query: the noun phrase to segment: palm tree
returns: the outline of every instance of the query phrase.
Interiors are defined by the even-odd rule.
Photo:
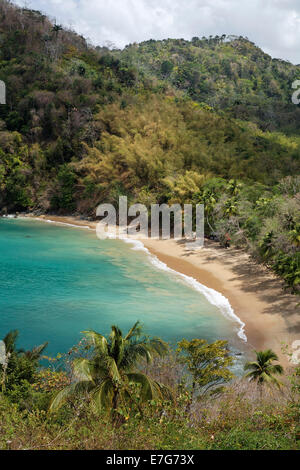
[[[236,202],[237,201],[233,198],[234,199],[229,199],[225,202],[224,209],[224,214],[228,216],[229,217],[233,217],[231,216],[237,215],[238,210]]]
[[[167,351],[167,345],[158,338],[150,339],[144,335],[140,324],[138,321],[124,338],[121,330],[116,326],[112,326],[110,335],[107,340],[103,335],[93,331],[84,332],[89,344],[94,349],[90,359],[84,358],[76,359],[73,363],[73,370],[74,382],[57,394],[50,406],[50,411],[58,410],[69,397],[88,393],[97,408],[111,411],[115,416],[118,408],[127,409],[127,404],[135,399],[130,385],[138,385],[140,389],[140,400],[145,401],[153,399],[172,399],[172,394],[168,388],[150,378],[136,369],[138,365],[143,359],[150,363],[155,355],[163,356]]]
[[[213,220],[211,220],[213,216],[214,210],[217,203],[217,197],[213,192],[213,191],[209,189],[205,189],[203,192],[201,199],[201,204],[202,202],[205,206],[206,221],[209,228],[212,234],[214,234],[214,230],[213,226],[215,225]]]
[[[274,271],[278,274],[282,276],[288,286],[292,288],[292,292],[296,293],[298,288],[300,284],[300,254],[299,252],[292,255],[288,255],[284,253],[280,252],[274,264]]]
[[[6,351],[7,353],[11,354],[16,352],[16,342],[19,335],[19,334],[18,330],[12,330],[4,337],[3,341],[5,345]]]
[[[22,349],[17,349],[16,344],[19,334],[18,330],[11,330],[0,343],[0,371],[2,371],[2,376],[1,380],[2,392],[6,391],[6,383],[9,379],[11,373],[17,369],[25,372],[27,380],[32,379],[34,368],[37,367],[39,359],[40,359],[43,352],[48,344],[47,342],[39,346],[35,347],[31,350],[25,351]],[[24,359],[26,360],[27,364],[30,363],[30,371],[26,366],[24,369]],[[22,378],[26,378],[23,375]]]
[[[232,179],[231,179],[228,184],[226,190],[233,196],[235,196],[239,194],[241,190],[242,186],[243,185],[236,180]]]
[[[5,343],[6,352],[11,355],[23,356],[27,359],[32,362],[36,362],[40,359],[43,352],[46,348],[49,342],[46,342],[41,345],[35,347],[31,350],[24,351],[23,349],[17,349],[16,344],[19,334],[19,330],[12,330],[7,334],[3,340],[4,345]]]
[[[291,242],[297,249],[300,248],[300,225],[296,225],[294,229],[289,232],[289,238]]]
[[[278,361],[278,357],[275,352],[270,349],[269,350],[261,351],[259,352],[255,351],[256,355],[256,361],[251,362],[247,362],[244,367],[244,371],[250,371],[244,376],[250,379],[250,381],[257,381],[257,383],[260,388],[260,392],[262,395],[262,388],[264,384],[275,384],[278,388],[281,386],[281,382],[274,375],[283,375],[283,367],[279,364],[273,364],[273,361]]]
[[[273,255],[274,245],[274,232],[272,231],[268,232],[267,232],[260,243],[259,242],[260,251],[263,257],[267,259]]]
[[[32,362],[36,362],[40,360],[42,354],[46,348],[48,344],[48,342],[46,342],[41,345],[34,347],[32,350],[24,351],[23,355],[30,361]]]

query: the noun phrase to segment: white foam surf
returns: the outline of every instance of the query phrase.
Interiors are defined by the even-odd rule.
[[[41,222],[49,223],[50,224],[66,226],[79,229],[82,229],[94,231],[94,229],[89,226],[83,225],[78,225],[65,222],[58,221],[49,219],[45,219],[36,217],[25,217],[19,216],[18,219],[29,220],[33,220]]]
[[[219,292],[204,285],[195,279],[171,268],[161,261],[147,249],[141,241],[128,239],[123,239],[124,242],[133,244],[132,250],[139,251],[143,251],[147,253],[149,260],[154,267],[170,273],[180,278],[191,287],[201,293],[209,302],[220,310],[223,316],[229,320],[234,322],[238,325],[236,329],[238,337],[247,343],[247,337],[245,333],[245,324],[235,313],[228,299]]]
[[[247,337],[245,333],[245,324],[235,313],[228,299],[219,292],[204,285],[192,277],[174,270],[161,261],[145,247],[142,241],[126,238],[120,238],[121,241],[133,245],[131,249],[135,251],[142,251],[146,253],[150,262],[154,267],[172,274],[182,279],[185,283],[205,296],[209,303],[210,303],[218,308],[224,317],[238,325],[236,327],[237,336],[246,343],[247,341]],[[96,230],[88,226],[77,225],[65,222],[55,221],[48,219],[33,218],[34,220],[77,228],[81,228],[94,231]],[[109,233],[108,231],[107,235],[109,239],[115,239],[114,233]]]

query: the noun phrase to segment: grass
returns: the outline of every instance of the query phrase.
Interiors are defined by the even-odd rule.
[[[107,416],[96,414],[88,400],[83,399],[81,403],[72,403],[54,415],[49,415],[44,409],[20,410],[17,405],[13,405],[4,397],[0,395],[0,448],[16,450],[33,449],[46,449],[87,450],[91,449],[122,450],[189,450],[193,449],[256,450],[300,450],[300,444],[297,438],[299,414],[299,407],[292,406],[291,391],[287,384],[282,391],[267,389],[261,398],[255,385],[242,380],[234,383],[228,388],[226,393],[213,400],[206,398],[194,403],[189,416],[185,412],[186,398],[185,392],[177,398],[176,406],[166,404],[162,406],[154,402],[144,408],[144,417],[134,412],[129,420],[118,426],[113,426]]]

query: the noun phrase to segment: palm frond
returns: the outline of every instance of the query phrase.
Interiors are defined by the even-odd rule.
[[[256,380],[260,385],[265,384],[274,384],[277,386],[281,385],[280,381],[274,376],[283,374],[283,367],[279,364],[273,364],[273,361],[278,361],[278,357],[276,353],[270,349],[263,351],[255,351],[257,360],[252,362],[247,362],[244,367],[244,371],[250,371],[244,376],[252,381]]]
[[[95,389],[92,393],[92,398],[93,402],[96,407],[96,409],[100,411],[101,409],[107,410],[112,408],[113,393],[114,393],[113,385],[112,380],[108,379],[104,381],[103,381],[101,385]]]
[[[148,363],[152,362],[153,358],[149,345],[142,343],[132,343],[128,345],[127,344],[124,353],[122,365],[125,367],[129,367],[135,365],[143,359],[145,359]]]
[[[151,339],[142,334],[141,324],[137,321],[124,338],[118,326],[113,325],[108,339],[94,331],[83,331],[89,343],[94,348],[90,359],[82,358],[76,359],[73,363],[73,374],[77,382],[58,393],[51,405],[51,409],[56,409],[70,397],[81,391],[92,390],[92,400],[98,409],[116,409],[119,402],[123,405],[133,400],[130,387],[128,385],[132,383],[139,384],[141,388],[141,399],[145,401],[153,399],[172,399],[172,392],[165,386],[152,380],[144,374],[134,371],[142,359],[150,363],[155,355],[164,355],[168,349],[168,345],[158,338]]]
[[[158,389],[157,388],[152,380],[144,374],[140,373],[129,373],[127,374],[126,374],[129,384],[139,384],[141,387],[141,399],[144,401],[151,400],[158,397],[159,393]]]
[[[253,370],[251,371],[246,374],[245,375],[246,378],[250,378],[250,380],[255,380],[260,376],[260,372],[255,370]]]
[[[5,344],[7,353],[12,353],[16,351],[16,342],[19,335],[19,331],[17,330],[12,330],[5,336],[3,340]]]
[[[165,355],[168,351],[168,344],[159,338],[156,337],[148,341],[150,342],[148,343],[152,351],[158,355],[161,356]]]
[[[271,373],[274,374],[282,375],[284,371],[283,367],[281,365],[278,364],[270,366],[270,368],[269,368]]]
[[[82,381],[80,382],[74,383],[66,387],[57,394],[52,401],[50,405],[49,410],[51,412],[57,411],[59,409],[65,404],[67,400],[73,396],[79,395],[83,393],[88,393],[94,385],[89,381]]]
[[[125,345],[123,337],[122,332],[118,327],[113,325],[111,328],[111,333],[109,338],[110,340],[110,354],[118,365],[121,363],[123,357]]]
[[[39,360],[41,355],[48,345],[48,342],[46,342],[41,345],[35,347],[31,350],[25,352],[24,354],[28,359],[32,361],[36,361]]]
[[[122,380],[121,379],[120,373],[115,361],[112,357],[107,356],[106,360],[107,370],[108,374],[113,381],[117,383],[121,383]]]
[[[142,327],[139,321],[137,321],[134,325],[129,331],[128,333],[124,339],[126,341],[128,341],[133,338],[133,337],[138,338],[141,336],[142,332]]]
[[[77,380],[84,381],[89,381],[94,382],[94,380],[92,370],[93,366],[89,359],[83,358],[79,358],[74,360],[73,365],[73,372],[74,376]]]
[[[95,347],[98,351],[104,353],[102,354],[107,354],[108,350],[108,346],[107,339],[102,335],[92,330],[87,330],[89,331],[83,331],[82,334],[84,334],[91,345]]]
[[[165,385],[155,381],[155,386],[159,389],[161,397],[165,400],[173,402],[174,400],[174,395],[172,391],[169,387]]]
[[[155,399],[159,399],[159,400],[163,399],[173,401],[174,399],[171,389],[164,385],[151,379],[146,375],[142,373],[129,373],[126,374],[129,384],[139,384],[141,387],[141,399],[144,401]]]

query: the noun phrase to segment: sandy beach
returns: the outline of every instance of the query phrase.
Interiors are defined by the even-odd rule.
[[[171,268],[194,278],[202,284],[219,292],[228,298],[236,314],[246,325],[245,330],[250,346],[256,349],[262,349],[271,348],[281,355],[282,342],[291,345],[294,340],[300,339],[300,300],[298,296],[294,296],[284,291],[283,282],[265,268],[252,260],[247,253],[233,248],[225,249],[220,247],[218,243],[206,240],[205,247],[197,251],[191,251],[187,249],[184,242],[153,240],[143,242],[148,249]]]
[[[206,240],[204,248],[196,251],[190,250],[184,241],[143,239],[146,248],[154,255],[172,269],[195,279],[202,284],[223,294],[230,302],[236,315],[246,324],[245,330],[249,346],[254,349],[262,349],[271,348],[279,354],[280,358],[284,360],[281,351],[283,343],[291,345],[294,340],[300,340],[300,297],[292,295],[283,289],[283,282],[263,266],[256,263],[244,251],[233,248],[225,249],[215,242]],[[73,217],[41,216],[40,219],[47,219],[57,222],[89,227],[95,229],[96,223]]]

